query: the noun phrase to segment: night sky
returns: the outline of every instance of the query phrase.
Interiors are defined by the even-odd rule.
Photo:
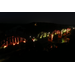
[[[75,24],[75,12],[0,12],[0,23],[24,23],[22,24],[33,22],[46,22],[51,23],[64,24]]]

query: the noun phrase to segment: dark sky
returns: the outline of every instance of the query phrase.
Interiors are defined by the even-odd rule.
[[[0,12],[0,23],[24,23],[37,22],[47,22],[52,23],[65,24],[75,24],[75,12]]]

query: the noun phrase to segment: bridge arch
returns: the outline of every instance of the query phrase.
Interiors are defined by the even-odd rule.
[[[26,38],[21,37],[17,36],[18,37],[14,36],[9,36],[11,37],[8,37],[0,42],[1,47],[5,48],[10,45],[15,45],[21,43],[21,42],[26,43]]]

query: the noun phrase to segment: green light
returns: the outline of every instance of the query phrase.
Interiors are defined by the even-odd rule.
[[[63,38],[62,41],[63,44],[65,42]]]
[[[56,32],[55,35],[57,35]]]
[[[34,40],[37,41],[36,37]]]
[[[40,36],[40,39],[42,39],[42,36]]]
[[[45,38],[46,37],[46,33],[45,32],[43,38]]]
[[[62,32],[66,32],[66,28],[65,30]]]
[[[49,35],[46,36],[49,37]]]

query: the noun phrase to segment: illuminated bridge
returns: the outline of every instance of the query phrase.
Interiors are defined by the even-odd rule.
[[[58,41],[62,40],[61,41],[61,43],[64,43],[68,41],[69,39],[70,41],[70,39],[66,37],[70,36],[71,32],[71,28],[66,28],[68,29],[56,30],[52,31],[54,32],[41,32],[38,34],[36,38],[35,37],[31,37],[30,35],[30,39],[31,38],[33,42],[38,41],[38,39],[46,38],[47,37],[48,38],[48,42],[55,42],[54,39],[54,38],[57,34]],[[22,43],[26,43],[28,39],[26,41],[26,38],[21,37],[17,36],[19,37],[13,36],[9,37],[7,37],[7,38],[0,42],[0,48],[5,48],[9,46],[10,45],[14,45],[24,42]]]
[[[48,41],[51,42],[56,42],[54,41],[57,40],[59,42],[64,43],[70,40],[69,37],[71,34],[71,28],[66,28],[68,29],[55,30],[52,32],[40,32],[37,36],[38,39],[48,38]],[[55,37],[55,40],[54,39]],[[57,38],[58,39],[56,39],[56,38]]]
[[[12,36],[11,37],[7,37],[7,38],[0,42],[1,47],[0,48],[5,48],[9,46],[10,45],[15,45],[21,43],[21,42],[26,43],[26,39],[22,37],[18,37]]]

